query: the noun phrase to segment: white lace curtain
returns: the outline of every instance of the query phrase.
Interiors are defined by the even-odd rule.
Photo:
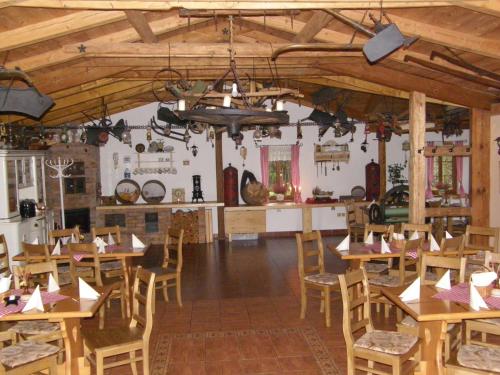
[[[275,145],[277,146],[269,146],[269,161],[290,161],[292,158],[291,146],[289,145],[285,145],[281,146]]]

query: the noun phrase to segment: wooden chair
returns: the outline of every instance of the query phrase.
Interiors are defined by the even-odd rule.
[[[46,321],[47,320],[28,320],[17,322],[9,328],[9,331],[13,332],[21,338],[28,340],[42,342],[46,343],[50,342],[57,341],[60,348],[64,348],[63,338],[63,334],[60,328],[60,324]],[[37,278],[38,281],[45,280],[44,286],[46,286],[48,281],[48,275],[52,274],[56,282],[59,283],[57,271],[57,265],[55,261],[47,261],[41,262],[27,264],[24,266],[13,266],[14,285],[17,290],[21,288],[19,277],[20,271],[23,270],[31,273],[31,275],[43,275],[44,277]],[[62,360],[62,355],[60,359]]]
[[[485,251],[496,252],[500,251],[499,245],[500,239],[500,228],[483,227],[467,225],[465,233],[465,237],[464,250],[473,250],[478,252],[472,255],[468,255],[467,270],[470,273],[482,268],[485,261]]]
[[[33,257],[43,256],[45,262],[50,261],[50,255],[49,248],[48,244],[32,244],[24,242],[21,242],[21,249],[24,254],[26,263],[36,263],[41,261]]]
[[[4,235],[0,233],[0,276],[5,277],[10,275],[11,273],[9,265],[9,257],[8,246]]]
[[[371,299],[372,303],[377,303],[377,311],[379,311],[379,305],[384,304],[385,311],[384,311],[386,319],[389,315],[388,308],[394,305],[382,295],[381,289],[384,287],[395,287],[404,285],[414,280],[417,276],[416,272],[407,270],[407,258],[410,251],[420,254],[422,251],[423,237],[416,240],[409,240],[405,241],[399,255],[399,260],[398,269],[394,272],[369,278],[370,286],[372,292]],[[397,312],[398,316],[402,313],[398,308]]]
[[[370,232],[374,232],[373,233],[375,237],[383,237],[387,242],[391,242],[394,231],[394,225],[389,225],[367,224],[365,226],[363,239],[365,242]],[[365,269],[370,278],[375,274],[379,274],[388,270],[392,265],[392,259],[389,259],[385,261],[371,261],[364,264]]]
[[[133,374],[137,374],[136,362],[143,360],[143,375],[149,375],[149,342],[153,324],[153,315],[152,308],[155,278],[155,274],[143,269],[139,266],[137,270],[133,288],[133,309],[131,321],[128,327],[123,327],[107,329],[99,331],[83,331],[84,341],[85,355],[91,362],[95,361],[97,375],[102,375],[105,369],[130,363]],[[129,359],[118,360],[115,357],[115,362],[107,362],[104,365],[104,358],[113,357],[127,353],[129,354]],[[142,357],[136,357],[136,351],[142,350]]]
[[[56,244],[57,240],[61,240],[62,243],[65,238],[69,241],[72,235],[73,235],[77,243],[80,241],[80,233],[79,228],[80,227],[76,226],[74,228],[64,229],[54,230],[50,230],[48,235],[49,243],[49,244],[54,245]],[[60,244],[63,245],[63,243]]]
[[[296,233],[296,238],[298,254],[298,270],[301,289],[301,309],[300,318],[304,320],[307,307],[307,289],[320,291],[321,307],[321,312],[325,312],[325,320],[327,328],[331,326],[331,292],[338,289],[338,275],[325,272],[324,259],[324,249],[320,231],[304,233]]]
[[[176,286],[176,296],[178,305],[182,308],[181,285],[181,276],[183,264],[183,256],[182,254],[184,230],[169,228],[164,241],[164,254],[162,266],[148,269],[151,272],[155,274],[155,289],[162,289],[163,291],[164,301],[169,302],[168,293],[168,288]],[[153,314],[155,311],[156,297],[154,294],[153,303]],[[171,256],[175,253],[175,257]]]
[[[50,375],[57,375],[57,355],[60,349],[56,346],[45,343],[33,341],[24,341],[16,344],[16,333],[9,331],[4,331],[0,333],[0,341],[2,347],[4,342],[10,341],[11,345],[4,347],[0,349],[0,374],[15,375],[23,375],[27,374],[38,373],[46,369]]]
[[[359,223],[357,219],[356,212],[356,206],[352,203],[346,205],[346,223],[349,235],[354,242],[358,242],[358,238],[363,239],[365,227],[365,223]]]
[[[493,318],[491,319],[481,319],[467,320],[465,321],[466,339],[467,343],[477,345],[497,347],[499,346],[487,342],[487,335],[489,334],[497,336],[500,336],[500,318]],[[500,266],[500,253],[486,251],[485,255],[484,265],[497,273]],[[481,334],[481,338],[477,339],[474,337],[473,332],[477,332]]]
[[[464,243],[465,238],[463,234],[462,236],[454,237],[449,239],[443,238],[440,245],[440,255],[443,256],[456,257],[460,258],[463,257]],[[450,252],[454,252],[451,255]]]
[[[121,245],[121,233],[120,228],[117,224],[116,226],[104,227],[92,227],[91,230],[92,239],[94,240],[98,237],[102,238],[106,243],[108,240],[108,236],[112,235],[116,245]],[[111,260],[101,260],[101,269],[104,273],[106,277],[123,277],[124,271],[121,261]]]
[[[360,269],[338,276],[342,296],[343,310],[343,332],[346,343],[347,353],[348,375],[354,375],[358,369],[371,374],[412,374],[418,363],[410,359],[418,352],[419,344],[418,337],[398,332],[374,330],[370,309],[370,293],[367,275],[364,269]],[[387,367],[391,367],[391,371],[386,371]],[[355,335],[360,338],[355,339]]]
[[[435,285],[439,278],[429,278],[428,267],[436,268],[442,270],[454,270],[455,272],[450,274],[457,276],[455,281],[463,284],[465,277],[466,257],[455,258],[423,254],[421,258],[420,277],[421,285]],[[461,324],[448,324],[448,328],[444,344],[444,354],[445,360],[449,360],[451,351],[458,346],[461,340]],[[418,322],[408,315],[401,322],[397,324],[398,331],[418,336],[419,332]],[[445,273],[443,271],[440,275]]]
[[[415,231],[420,235],[418,236],[424,235],[424,237],[427,241],[429,239],[431,234],[432,234],[432,224],[417,224],[403,223],[401,227],[401,234],[405,235],[406,238],[409,238]]]
[[[125,318],[127,309],[128,293],[125,287],[125,281],[121,278],[109,278],[103,277],[101,267],[100,259],[97,251],[97,247],[95,243],[71,243],[66,246],[68,246],[70,258],[70,270],[73,287],[78,287],[78,277],[89,283],[101,287],[105,285],[112,285],[113,289],[110,294],[109,299],[115,299],[119,298],[121,303],[121,310],[122,318]],[[104,325],[105,305],[99,309],[99,328],[103,329]],[[90,266],[93,272],[89,274],[87,270]]]

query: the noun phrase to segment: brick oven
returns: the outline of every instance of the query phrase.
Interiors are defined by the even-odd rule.
[[[48,159],[57,159],[58,156],[62,159],[74,159],[74,164],[65,171],[69,176],[64,179],[63,187],[64,191],[64,201],[66,216],[66,220],[71,217],[70,222],[66,221],[67,228],[71,226],[71,222],[80,224],[82,231],[87,229],[96,224],[97,191],[100,181],[99,158],[99,148],[95,146],[78,143],[73,143],[69,144],[57,144],[52,146],[49,151]],[[46,176],[47,196],[47,206],[54,211],[54,226],[61,226],[60,213],[59,180]],[[83,217],[79,217],[78,212],[85,213]],[[83,219],[85,223],[81,222]]]

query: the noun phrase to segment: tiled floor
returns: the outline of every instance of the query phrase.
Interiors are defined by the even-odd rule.
[[[256,331],[274,329],[310,332],[308,340],[318,340],[314,345],[325,348],[327,359],[335,362],[341,375],[346,373],[345,347],[342,331],[341,300],[332,301],[332,327],[327,330],[317,300],[310,300],[305,321],[299,318],[299,290],[295,241],[290,238],[256,240],[235,242],[230,245],[221,241],[212,245],[189,246],[185,249],[183,277],[183,308],[177,306],[174,293],[170,293],[172,300],[168,303],[164,302],[159,292],[151,345],[152,367],[155,373],[179,375],[190,374],[321,374],[317,358],[314,359],[302,333],[285,336],[277,336],[255,335]],[[329,272],[342,272],[346,265],[327,251],[325,258],[326,267]],[[247,337],[212,337],[206,332],[246,331],[253,332]],[[156,247],[143,262],[153,265],[161,259],[161,247]],[[113,310],[107,317],[107,325],[121,324],[118,311]],[[391,326],[382,317],[374,315],[375,323],[384,327]],[[123,366],[113,370],[113,374],[129,374],[129,368]],[[172,346],[165,345],[165,335],[178,335],[170,341]],[[334,238],[326,238],[325,244],[339,240]],[[85,325],[93,328],[96,322],[88,321]],[[170,365],[166,366],[166,355],[170,357]],[[327,372],[323,367],[323,373],[327,374],[336,372]],[[156,352],[157,359],[153,360]]]

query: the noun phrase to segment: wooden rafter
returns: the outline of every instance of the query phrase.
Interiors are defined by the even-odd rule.
[[[146,43],[158,43],[158,38],[153,32],[151,28],[145,15],[140,11],[130,10],[125,11],[127,18],[129,22],[134,28],[140,36],[142,41]]]
[[[309,21],[302,28],[299,33],[297,33],[293,39],[294,42],[301,43],[306,43],[312,41],[317,34],[325,27],[330,23],[333,17],[326,13],[321,11],[313,11],[313,14]]]

